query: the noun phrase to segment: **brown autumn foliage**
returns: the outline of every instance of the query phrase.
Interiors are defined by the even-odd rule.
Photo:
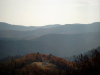
[[[91,55],[84,55],[82,54],[78,56],[77,55],[74,62],[71,62],[65,60],[65,59],[58,57],[51,55],[53,54],[47,55],[38,53],[34,53],[28,54],[22,58],[18,59],[12,59],[11,61],[3,62],[0,63],[0,75],[99,75],[100,73],[100,52],[95,49],[96,50],[92,50],[91,53]],[[45,60],[49,62],[47,63],[51,63],[57,66],[57,68],[48,68],[50,69],[39,67],[41,66],[34,64],[33,66],[32,63],[35,62],[41,62],[45,61]]]

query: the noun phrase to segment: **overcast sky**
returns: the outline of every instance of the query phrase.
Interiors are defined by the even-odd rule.
[[[100,0],[0,0],[0,22],[4,22],[12,24],[28,26],[40,26],[54,24],[63,24],[61,25],[65,24],[80,23],[85,23],[100,22]]]

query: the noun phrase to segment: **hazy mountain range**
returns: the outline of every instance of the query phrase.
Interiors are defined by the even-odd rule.
[[[33,39],[41,36],[47,34],[74,34],[85,33],[92,32],[96,32],[100,31],[100,23],[98,22],[90,24],[70,24],[66,25],[68,24],[64,25],[57,25],[59,24],[55,25],[51,25],[40,27],[32,27],[18,26],[14,25],[16,26],[12,25],[11,25],[4,23],[0,23],[0,38],[13,38],[17,39],[15,38],[20,39]],[[24,30],[28,30],[29,31],[24,31]],[[5,24],[4,26],[2,25]]]
[[[9,24],[4,22],[0,22],[0,30],[11,30],[24,31],[29,31],[34,30],[40,28],[50,28],[58,26],[60,26],[60,24],[51,25],[43,26],[28,26],[16,25]]]
[[[66,56],[64,55],[71,56],[77,54],[86,52],[87,51],[97,47],[100,46],[100,22],[94,22],[96,23],[88,24],[71,24],[61,25],[57,24],[55,25],[51,25],[36,27],[33,26],[29,27],[15,25],[11,25],[6,23],[0,23],[0,58],[4,57],[10,55],[8,56],[15,55],[23,55],[28,53],[39,52],[46,54],[51,54],[49,53],[62,57]]]

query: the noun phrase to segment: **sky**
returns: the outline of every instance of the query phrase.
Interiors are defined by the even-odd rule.
[[[40,26],[56,24],[62,24],[60,25],[68,24],[79,23],[88,24],[86,23],[100,22],[100,0],[0,0],[0,22],[4,22],[17,25],[32,26]]]

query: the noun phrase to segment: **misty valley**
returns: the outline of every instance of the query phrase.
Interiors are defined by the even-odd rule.
[[[0,23],[0,75],[99,75],[100,73],[100,22],[96,22],[89,24],[67,24],[63,25],[57,24],[53,25],[41,26],[28,26],[12,25],[7,23],[1,22]]]

